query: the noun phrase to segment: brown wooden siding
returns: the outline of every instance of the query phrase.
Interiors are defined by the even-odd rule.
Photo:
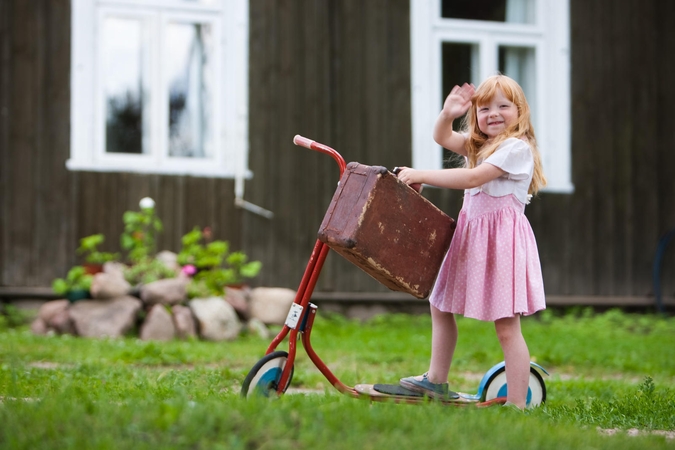
[[[250,167],[254,175],[246,184],[246,199],[276,213],[272,221],[233,207],[233,181],[201,178],[105,173],[68,172],[64,166],[69,153],[70,2],[66,0],[36,1],[6,0],[0,3],[0,271],[0,286],[46,286],[77,260],[73,252],[79,237],[98,232],[105,233],[113,250],[122,227],[121,215],[146,194],[155,198],[166,228],[159,246],[176,251],[181,235],[196,225],[213,227],[217,237],[228,240],[265,264],[257,284],[296,288],[316,238],[316,233],[337,181],[337,167],[329,157],[292,145],[293,135],[301,134],[337,148],[347,160],[390,167],[411,164],[409,0],[355,0],[323,1],[297,0],[250,1]],[[548,295],[648,297],[652,291],[652,263],[659,236],[675,226],[675,151],[670,105],[675,104],[675,28],[675,3],[652,0],[571,0],[572,116],[572,164],[575,192],[570,195],[542,193],[527,209],[539,246]],[[386,292],[384,288],[334,254],[329,256],[317,289],[321,291]],[[455,218],[461,205],[461,193],[427,188],[424,194]],[[664,295],[675,293],[675,242],[671,243],[664,262]]]
[[[671,82],[675,61],[672,56],[675,34],[672,24],[675,17],[675,3],[659,1],[630,1],[617,3],[605,0],[601,2],[572,1],[572,56],[573,174],[576,191],[570,200],[571,227],[565,237],[571,244],[570,259],[558,269],[573,277],[557,289],[563,293],[571,292],[598,295],[644,295],[652,292],[651,273],[658,238],[669,229],[675,228],[675,181],[672,176],[675,160],[672,149],[675,145],[668,114],[675,90]],[[670,258],[664,268],[665,292],[675,293],[675,258]],[[669,255],[675,255],[675,246],[670,246]]]
[[[292,145],[294,134],[301,134],[336,148],[347,160],[392,167],[410,163],[410,69],[408,0],[360,2],[353,0],[334,2],[297,1],[251,2],[250,118],[251,168],[255,175],[248,192],[252,201],[274,211],[275,217],[271,222],[247,214],[245,221],[245,247],[268,264],[261,279],[266,284],[280,284],[297,287],[316,239],[316,232],[336,186],[338,173],[332,158]],[[335,255],[328,258],[317,290],[358,291],[383,290],[377,283]]]
[[[69,34],[63,30],[70,27],[70,9],[68,0],[33,2],[2,1],[1,23],[3,60],[2,69],[2,154],[1,165],[2,237],[0,264],[3,285],[45,285],[52,275],[62,270],[69,262],[66,244],[72,242],[75,231],[72,220],[66,219],[73,213],[70,177],[63,167],[69,149],[69,104],[70,100],[69,77]]]

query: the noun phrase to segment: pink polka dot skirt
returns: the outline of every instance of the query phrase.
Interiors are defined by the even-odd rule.
[[[431,304],[442,311],[450,312],[485,321],[491,321],[520,314],[529,315],[545,308],[545,297],[541,269],[536,242],[532,229],[524,213],[525,206],[512,195],[496,197],[480,192],[475,195],[465,194],[463,207],[459,215],[453,240],[438,275],[435,286],[429,300]]]

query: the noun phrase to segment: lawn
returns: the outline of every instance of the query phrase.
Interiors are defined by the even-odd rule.
[[[598,314],[582,309],[556,315],[548,311],[523,320],[523,330],[534,360],[549,370],[546,405],[523,413],[499,407],[485,409],[446,407],[433,403],[418,405],[375,403],[345,397],[332,388],[299,348],[291,390],[310,394],[288,394],[277,400],[241,399],[238,392],[246,373],[265,352],[269,341],[247,335],[234,342],[146,342],[131,338],[115,340],[94,340],[63,336],[33,336],[25,326],[11,328],[0,323],[0,448],[88,448],[295,449],[316,448],[355,449],[464,448],[470,449],[673,448],[675,443],[675,318],[653,315],[635,315],[614,311]],[[397,381],[400,377],[424,372],[429,360],[430,320],[428,316],[386,315],[361,323],[320,312],[311,337],[316,351],[340,379],[347,384]],[[474,393],[483,373],[502,358],[492,324],[459,318],[460,339],[450,379],[451,389]]]

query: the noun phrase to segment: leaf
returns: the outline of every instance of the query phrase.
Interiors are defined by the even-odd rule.
[[[123,249],[127,250],[133,248],[135,244],[135,242],[132,236],[128,234],[124,233],[120,236],[120,244]]]
[[[198,243],[201,239],[202,235],[200,230],[196,226],[194,229],[183,236],[181,240],[184,247],[193,246]]]
[[[123,221],[127,227],[135,225],[141,222],[142,217],[139,213],[131,211],[126,211],[123,215]]]
[[[226,241],[216,240],[207,245],[206,248],[208,252],[214,254],[223,255],[227,253],[229,248],[229,245]]]
[[[77,250],[78,253],[82,253],[95,251],[97,247],[105,241],[105,238],[103,234],[97,234],[89,236],[80,239],[80,246]]]
[[[231,254],[230,254],[227,259],[228,264],[232,266],[239,266],[243,264],[247,261],[247,256],[242,252],[235,252]]]
[[[69,271],[66,278],[66,281],[70,283],[75,283],[85,275],[86,271],[83,266],[73,266]]]
[[[262,263],[259,261],[252,261],[242,266],[240,272],[242,277],[248,278],[252,278],[258,275],[262,267]]]
[[[58,295],[65,295],[67,294],[69,290],[67,282],[63,279],[62,278],[58,278],[53,281],[52,286],[52,290]]]

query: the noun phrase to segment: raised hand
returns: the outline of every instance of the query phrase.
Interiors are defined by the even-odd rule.
[[[475,87],[471,84],[465,83],[461,86],[454,86],[449,95],[446,97],[443,108],[444,113],[454,120],[455,119],[460,117],[466,113],[471,105],[471,99],[475,92]]]

